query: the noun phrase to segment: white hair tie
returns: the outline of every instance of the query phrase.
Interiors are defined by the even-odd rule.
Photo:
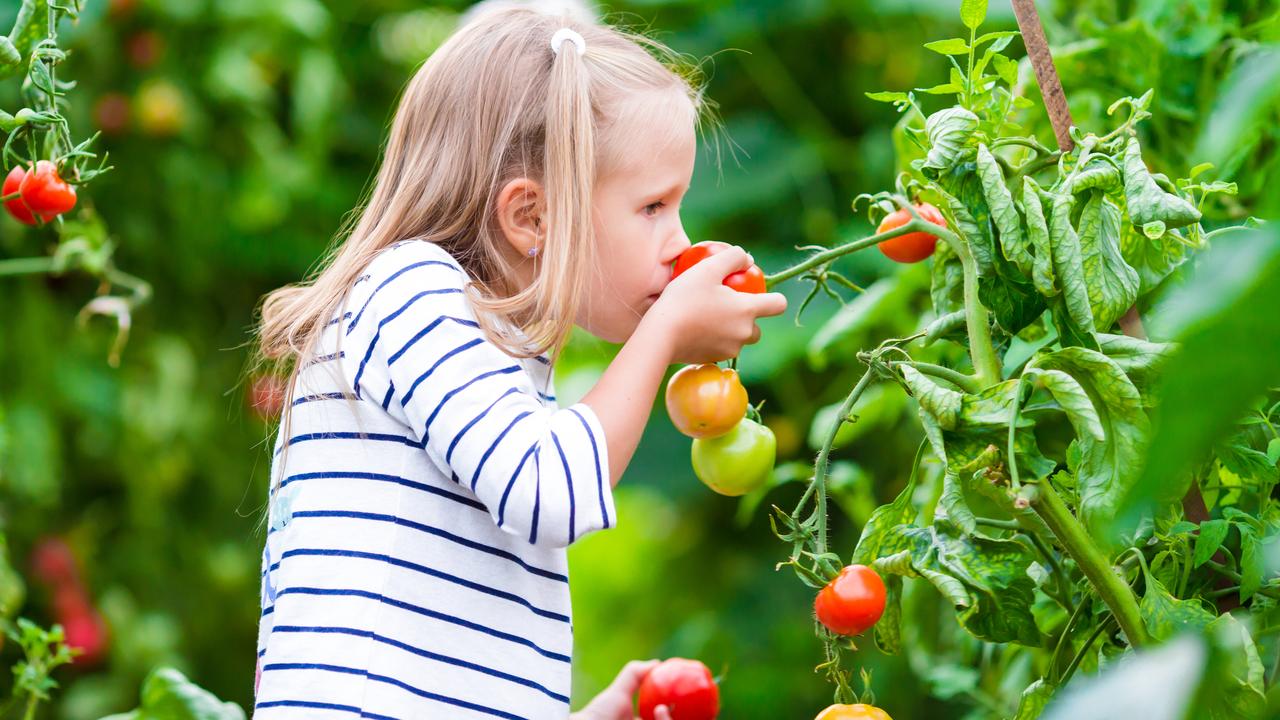
[[[584,39],[578,32],[566,27],[556,31],[550,42],[553,52],[559,54],[563,41],[568,40],[573,43],[576,47],[578,55],[581,56],[586,52],[586,43]]]

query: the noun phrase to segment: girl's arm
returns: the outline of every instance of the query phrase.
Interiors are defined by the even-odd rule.
[[[668,366],[674,362],[712,362],[738,356],[743,345],[758,341],[760,333],[755,321],[760,317],[780,315],[786,308],[786,297],[777,293],[756,294],[740,293],[721,284],[725,276],[750,266],[752,259],[743,249],[735,247],[713,255],[672,281],[648,311],[596,385],[581,401],[594,411],[607,438],[610,483],[615,487],[628,466],[641,437]]]

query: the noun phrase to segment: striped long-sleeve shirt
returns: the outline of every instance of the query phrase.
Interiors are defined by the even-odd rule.
[[[255,718],[567,718],[572,628],[565,546],[588,533],[615,524],[604,432],[589,405],[556,406],[547,357],[515,360],[485,339],[462,290],[468,277],[454,258],[434,244],[416,240],[399,243],[379,253],[353,286],[341,315],[330,320],[317,358],[302,370],[293,394],[287,454],[281,455],[284,427],[276,441],[268,536],[264,545]]]

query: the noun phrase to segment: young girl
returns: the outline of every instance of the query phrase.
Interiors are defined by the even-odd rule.
[[[488,12],[463,27],[420,68],[401,99],[375,185],[355,225],[312,280],[271,292],[262,307],[261,352],[293,366],[290,400],[276,443],[264,554],[255,715],[261,718],[567,718],[569,711],[572,626],[565,546],[616,521],[612,492],[631,459],[669,364],[725,360],[759,337],[756,319],[785,311],[783,295],[736,293],[721,280],[751,263],[741,248],[725,249],[670,282],[670,264],[690,244],[677,211],[693,172],[701,92],[654,56],[673,57],[658,44],[602,25],[517,8]],[[576,405],[559,408],[552,387],[552,365],[574,324],[622,348],[594,388]],[[608,690],[574,717],[596,720],[632,720],[631,694],[652,663],[631,663]]]

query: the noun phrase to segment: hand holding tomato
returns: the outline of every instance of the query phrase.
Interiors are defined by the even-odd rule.
[[[758,341],[760,333],[755,321],[761,317],[781,315],[786,309],[786,297],[779,293],[736,292],[722,284],[727,276],[751,268],[751,257],[741,248],[731,246],[686,269],[670,282],[646,313],[642,324],[658,324],[670,362],[697,363],[715,362],[738,356],[743,346]]]
[[[715,241],[704,241],[691,246],[678,257],[672,269],[672,280],[690,268],[708,257],[732,246],[727,243]],[[747,269],[732,273],[724,278],[723,284],[739,292],[756,293],[764,293],[767,289],[764,274],[760,267],[752,263]]]
[[[634,698],[643,680],[651,670],[660,664],[658,660],[632,661],[626,664],[612,683],[580,711],[571,715],[569,720],[636,720],[633,708]],[[655,707],[654,720],[674,720],[666,706]]]
[[[665,706],[670,712],[670,720],[714,720],[720,711],[718,688],[709,669],[700,661],[681,658],[670,658],[650,670],[644,677],[639,689],[638,698],[640,720],[660,720],[657,709]]]

